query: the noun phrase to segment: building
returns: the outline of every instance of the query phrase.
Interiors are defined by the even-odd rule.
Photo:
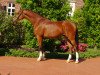
[[[7,10],[7,14],[12,16],[12,15],[16,14],[14,13],[19,11],[21,6],[17,3],[16,4],[16,0],[0,0],[0,5],[1,9],[5,10],[6,12]]]
[[[71,16],[75,15],[74,14],[74,12],[77,8],[78,9],[82,8],[84,4],[83,0],[67,0],[71,3],[70,4],[71,9],[68,15]]]
[[[0,5],[3,9],[7,11],[7,14],[12,16],[12,15],[16,14],[14,13],[20,10],[20,4],[16,3],[16,0],[0,0]],[[80,8],[84,5],[84,4],[83,0],[68,0],[70,3],[71,9],[68,15],[71,16],[73,16],[75,9]]]

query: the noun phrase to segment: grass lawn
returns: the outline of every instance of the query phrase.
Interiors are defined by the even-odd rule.
[[[38,57],[38,52],[36,51],[28,51],[22,50],[12,49],[8,49],[0,48],[0,56],[10,56],[23,57],[29,57],[34,58]],[[92,58],[100,56],[100,50],[96,50],[92,49],[89,48],[89,50],[88,48],[86,52],[79,52],[80,58]],[[46,53],[46,57],[49,58],[63,58],[67,59],[68,55],[68,52],[54,52],[50,53]],[[73,56],[75,56],[74,53]]]

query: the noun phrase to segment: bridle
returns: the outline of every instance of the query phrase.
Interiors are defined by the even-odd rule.
[[[23,12],[23,9],[20,14],[19,13],[18,17],[13,21],[16,22]]]

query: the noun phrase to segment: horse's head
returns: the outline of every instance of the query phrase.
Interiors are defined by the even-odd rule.
[[[21,20],[25,18],[24,15],[23,10],[19,10],[19,12],[17,12],[16,16],[13,21],[14,21],[15,24],[16,22]]]
[[[17,17],[16,20],[19,20],[17,21],[24,19],[25,18],[24,15],[23,11],[25,10],[21,10],[17,13]]]

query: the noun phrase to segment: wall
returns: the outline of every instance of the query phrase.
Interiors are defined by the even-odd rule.
[[[21,6],[19,5],[21,4],[16,3],[16,0],[0,0],[0,4],[1,8],[7,11],[7,9],[9,5],[9,3],[11,3],[15,4],[15,12],[18,12],[19,11]]]

